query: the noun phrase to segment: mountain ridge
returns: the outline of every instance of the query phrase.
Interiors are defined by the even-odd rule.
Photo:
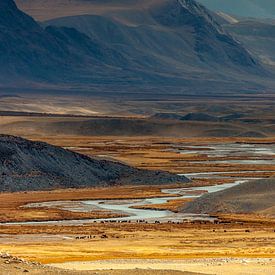
[[[181,86],[189,88],[208,83],[222,88],[234,85],[242,88],[248,84],[257,87],[263,86],[253,81],[255,77],[266,77],[265,69],[252,57],[240,43],[224,32],[222,28],[211,16],[204,7],[192,0],[156,0],[146,3],[142,0],[133,2],[143,4],[142,8],[127,4],[132,10],[118,8],[100,16],[95,14],[72,18],[68,17],[59,19],[40,25],[30,17],[17,9],[12,0],[5,0],[9,6],[9,12],[5,6],[0,12],[6,19],[0,23],[0,42],[4,45],[0,48],[1,82],[15,83],[19,79],[66,85],[86,86],[93,85],[128,85],[147,86],[154,85]],[[83,1],[87,3],[96,3],[100,8],[100,1]],[[14,21],[9,26],[4,22]],[[83,3],[75,0],[70,3]],[[250,84],[249,79],[253,80]]]

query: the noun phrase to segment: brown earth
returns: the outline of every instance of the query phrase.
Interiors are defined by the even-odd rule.
[[[178,199],[176,200],[169,200],[167,203],[163,204],[151,204],[145,205],[135,206],[132,208],[139,209],[144,209],[161,210],[169,210],[176,213],[179,212],[182,207],[193,200],[194,199]]]

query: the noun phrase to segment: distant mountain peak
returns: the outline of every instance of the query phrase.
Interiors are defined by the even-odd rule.
[[[210,14],[208,10],[202,5],[197,2],[198,1],[190,0],[176,0],[181,4],[183,8],[187,9],[189,12],[194,14],[198,16],[202,16],[209,22],[213,24],[221,30],[220,26],[219,25]]]
[[[215,21],[208,10],[203,6],[197,2],[193,0],[168,0],[164,2],[160,1],[158,6],[153,8],[153,14],[155,13],[158,19],[163,20],[159,22],[164,24],[177,26],[192,25],[198,26],[206,23],[212,25],[216,28],[221,32],[223,31],[219,24]]]
[[[38,27],[38,23],[37,25],[34,20],[29,16],[28,16],[18,9],[17,6],[13,0],[1,0],[0,3],[0,27],[4,26],[9,29],[16,27],[16,28],[23,29],[33,27]]]
[[[202,9],[205,10],[205,8],[197,2],[193,0],[175,0],[179,2],[181,6],[190,11],[197,12],[195,13],[200,12],[201,12]]]

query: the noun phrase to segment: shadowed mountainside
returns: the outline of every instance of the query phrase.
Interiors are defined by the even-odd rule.
[[[160,60],[164,65],[165,59],[170,60],[170,64],[179,67],[187,64],[192,71],[192,65],[195,64],[194,69],[199,65],[203,67],[207,65],[217,66],[226,63],[230,66],[242,66],[247,68],[256,66],[255,61],[245,50],[241,45],[224,32],[220,25],[214,20],[209,12],[202,6],[191,0],[157,0],[148,2],[146,6],[143,2],[143,9],[136,8],[133,4],[129,5],[129,9],[122,8],[111,12],[98,15],[94,12],[89,15],[61,18],[45,23],[51,25],[74,27],[92,37],[96,37],[99,40],[114,46],[121,45],[121,51],[125,51],[133,56],[137,56],[141,53],[146,55],[148,60]]]
[[[73,188],[120,185],[126,184],[139,185],[179,183],[185,183],[189,181],[186,177],[184,177],[165,172],[141,170],[115,162],[93,159],[83,155],[41,142],[32,142],[18,137],[1,135],[0,140],[0,191],[12,191],[43,190],[63,188]]]
[[[62,18],[46,22],[46,27],[42,27],[31,18],[17,9],[12,0],[5,0],[1,2],[0,14],[2,18],[0,22],[0,59],[2,83],[9,81],[15,83],[15,79],[23,81],[38,81],[62,84],[79,85],[101,84],[110,85],[160,85],[189,87],[199,87],[204,90],[207,82],[208,87],[232,88],[245,89],[252,86],[257,89],[263,85],[254,83],[255,76],[261,77],[265,76],[265,71],[261,66],[245,49],[241,44],[228,35],[205,8],[192,0],[164,0],[144,1],[140,0],[127,2],[123,1],[70,1],[45,1],[38,7],[42,14],[44,8],[53,10],[53,14],[61,6],[65,16],[67,10],[73,10],[77,13],[77,7],[82,5],[92,7],[86,11],[86,15]],[[36,1],[17,2],[28,12],[38,11],[34,6]]]
[[[274,52],[275,44],[275,26],[274,22],[263,21],[254,19],[250,19],[248,20],[240,20],[239,22],[232,24],[227,24],[223,27],[229,32],[237,39],[242,42],[242,44],[261,60],[261,62],[267,65],[275,67],[275,50]]]
[[[269,178],[271,179],[260,180],[252,182],[247,182],[231,188],[221,191],[214,193],[204,195],[201,197],[186,205],[182,210],[187,213],[256,213],[270,215],[275,216],[275,178]]]
[[[84,78],[83,74],[91,73],[94,70],[99,70],[98,74],[108,66],[112,65],[112,62],[121,62],[123,65],[124,59],[120,54],[109,49],[100,44],[83,34],[71,28],[59,28],[51,27],[43,28],[30,17],[19,10],[16,6],[13,0],[5,0],[0,2],[0,40],[1,44],[0,51],[0,78],[2,85],[6,82],[13,82],[16,80],[27,81],[51,81],[66,82],[74,79],[80,81]]]

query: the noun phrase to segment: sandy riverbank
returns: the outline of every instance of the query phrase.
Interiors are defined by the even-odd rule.
[[[113,260],[105,261],[83,262],[73,262],[53,265],[53,266],[63,268],[74,270],[95,270],[110,269],[128,270],[132,269],[167,270],[180,271],[199,272],[208,274],[227,275],[254,275],[252,274],[270,275],[275,273],[275,258],[256,258],[252,259],[238,258],[240,259],[232,258],[227,258],[215,259],[210,259],[182,260]]]

